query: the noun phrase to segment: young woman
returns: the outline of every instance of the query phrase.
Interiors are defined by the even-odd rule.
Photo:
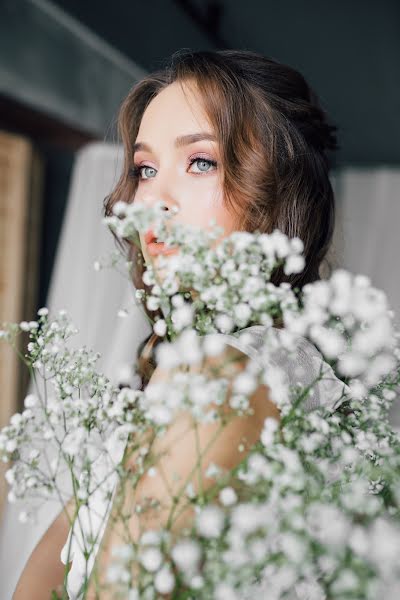
[[[335,220],[334,197],[329,177],[330,162],[327,151],[336,149],[335,126],[329,124],[315,94],[299,72],[288,66],[250,51],[185,52],[175,53],[164,69],[149,75],[135,85],[122,105],[119,123],[125,150],[123,173],[113,193],[106,199],[105,214],[109,216],[116,201],[125,200],[150,204],[162,199],[167,210],[179,207],[173,221],[207,228],[212,217],[224,228],[223,237],[236,230],[270,232],[277,228],[290,237],[298,236],[303,240],[306,266],[302,273],[286,277],[281,269],[274,273],[273,283],[286,281],[300,289],[306,283],[321,278],[320,268],[331,243]],[[14,600],[43,600],[62,585],[65,566],[59,558],[69,531],[68,520],[63,511],[35,548],[21,576],[14,594]],[[265,417],[272,416],[279,419],[279,410],[270,399],[267,386],[261,386],[250,397],[254,415],[233,419],[203,463],[203,485],[207,486],[208,480],[204,473],[211,462],[233,469],[258,440]],[[224,375],[231,379],[249,358],[258,360],[263,327],[256,325],[249,328],[254,334],[252,343],[246,345],[233,334],[225,336],[229,343],[221,356],[207,359],[204,368],[223,364],[227,356],[246,359]],[[187,475],[195,463],[195,442],[192,434],[180,437],[179,447],[163,460],[163,470],[173,489],[173,474]],[[170,507],[165,481],[157,477],[144,477],[138,487],[135,499],[150,496],[164,502],[164,508],[148,517],[147,527],[163,527]],[[154,348],[160,338],[153,334],[144,343],[137,361],[144,389],[150,382],[168,379],[169,374],[154,364]],[[141,248],[128,245],[127,249],[134,262],[133,282],[136,288],[145,287],[141,279],[145,262],[157,265],[161,253],[156,246],[149,246],[147,236],[140,235]],[[311,377],[315,371],[311,358],[316,349],[304,339],[295,362],[304,367]],[[100,572],[104,572],[117,534],[111,531],[100,555]],[[159,449],[183,430],[185,419],[185,414],[171,425]],[[201,446],[205,447],[215,428],[209,424],[199,428]],[[193,515],[188,509],[176,525],[176,532],[191,520]],[[297,378],[296,364],[287,362],[288,378]],[[309,407],[329,400],[317,391]],[[133,512],[129,528],[134,538],[139,528]],[[75,573],[71,588],[79,589],[79,574]],[[158,311],[148,312],[153,320]],[[90,590],[84,597],[96,597]]]

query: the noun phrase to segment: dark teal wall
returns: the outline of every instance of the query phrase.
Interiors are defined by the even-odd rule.
[[[339,126],[339,136],[342,147],[337,156],[337,165],[400,165],[400,0],[337,0],[333,2],[317,0],[246,0],[221,0],[218,33],[231,48],[245,48],[261,52],[300,70],[319,95],[330,115]],[[114,0],[110,2],[95,0],[53,0],[56,4],[73,14],[129,57],[147,69],[157,68],[164,57],[183,46],[213,48],[212,36],[193,34],[193,23],[182,10],[183,5],[195,7],[201,23],[208,4],[205,0],[154,0],[147,2],[136,0]]]

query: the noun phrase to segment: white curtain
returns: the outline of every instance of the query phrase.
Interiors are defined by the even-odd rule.
[[[369,276],[373,285],[385,291],[396,316],[397,325],[400,323],[400,285],[399,256],[400,244],[399,239],[400,217],[400,168],[381,167],[373,168],[352,168],[348,167],[333,175],[332,180],[336,195],[338,210],[338,226],[336,230],[335,246],[341,265],[355,273],[362,273]]]
[[[132,301],[133,285],[113,270],[95,272],[93,262],[116,248],[111,233],[101,224],[103,199],[111,190],[117,179],[122,160],[122,148],[97,142],[88,146],[78,153],[74,169],[71,187],[48,298],[46,305],[52,312],[65,307],[80,332],[73,340],[76,347],[86,345],[102,354],[97,366],[112,380],[117,381],[119,365],[126,363],[131,364],[139,344],[150,332],[150,326],[140,309],[134,307]],[[337,201],[337,223],[334,240],[333,255],[335,266],[342,266],[354,273],[364,273],[370,277],[373,285],[385,290],[398,319],[400,312],[400,285],[397,266],[399,245],[397,233],[400,222],[400,203],[397,197],[400,186],[400,169],[381,168],[363,169],[349,168],[334,172],[331,177]],[[37,526],[22,525],[18,522],[15,507],[8,505],[4,516],[0,538],[0,598],[10,599],[22,569],[35,545],[60,510],[57,504],[42,511]],[[117,316],[119,308],[130,308],[129,316],[122,319]],[[398,411],[392,417],[400,423]]]
[[[400,217],[400,168],[382,166],[373,168],[361,168],[349,167],[334,173],[331,178],[337,201],[337,223],[334,240],[334,256],[338,266],[342,266],[353,273],[359,273],[369,276],[373,286],[384,291],[388,298],[389,304],[395,314],[394,320],[397,328],[400,328],[400,276],[399,257],[400,243],[399,239]],[[390,413],[390,422],[395,428],[400,428],[400,407],[397,401]]]
[[[113,269],[95,271],[93,265],[96,259],[105,257],[116,248],[113,236],[106,226],[101,223],[103,199],[112,190],[122,166],[122,149],[117,146],[100,143],[95,143],[87,146],[78,153],[74,167],[68,200],[46,305],[51,313],[64,308],[80,332],[71,339],[71,347],[78,348],[84,345],[102,354],[96,367],[116,384],[118,379],[120,366],[132,364],[139,344],[152,330],[143,312],[133,304],[134,287],[127,279]],[[39,513],[36,525],[21,524],[18,520],[18,512],[14,505],[7,504],[0,533],[0,599],[11,599],[16,583],[31,552],[60,510],[59,504],[54,502],[45,506]],[[124,318],[118,317],[118,310],[128,308],[128,316]],[[31,385],[29,392],[35,391]]]

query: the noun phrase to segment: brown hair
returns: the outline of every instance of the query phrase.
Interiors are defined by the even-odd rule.
[[[252,51],[244,50],[194,51],[183,49],[173,54],[163,68],[146,76],[134,85],[121,106],[118,124],[124,147],[124,163],[121,176],[114,190],[104,201],[105,216],[110,216],[117,200],[134,201],[137,182],[130,174],[135,143],[142,116],[150,101],[170,83],[194,81],[201,96],[205,112],[218,139],[224,175],[223,181],[225,202],[237,221],[237,230],[268,233],[277,228],[290,237],[299,236],[304,243],[305,269],[300,273],[286,276],[282,268],[276,269],[271,279],[275,285],[287,280],[294,289],[300,290],[306,283],[320,279],[320,266],[331,244],[335,221],[334,193],[328,175],[331,164],[327,151],[339,149],[335,133],[337,127],[329,123],[316,95],[299,72],[291,67]],[[139,347],[137,368],[146,384],[154,367],[154,347],[161,338],[152,333]],[[135,288],[149,291],[142,280],[144,261],[140,248],[117,239],[117,243],[126,249],[133,264],[132,280]],[[152,320],[163,315],[160,310],[150,311],[144,306],[146,313]]]

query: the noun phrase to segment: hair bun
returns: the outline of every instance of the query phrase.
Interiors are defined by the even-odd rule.
[[[314,134],[316,142],[321,150],[338,150],[339,147],[336,133],[339,128],[335,125],[328,122],[328,115],[322,107],[316,94],[309,86],[309,102],[310,112],[309,114],[311,123],[315,130]]]

